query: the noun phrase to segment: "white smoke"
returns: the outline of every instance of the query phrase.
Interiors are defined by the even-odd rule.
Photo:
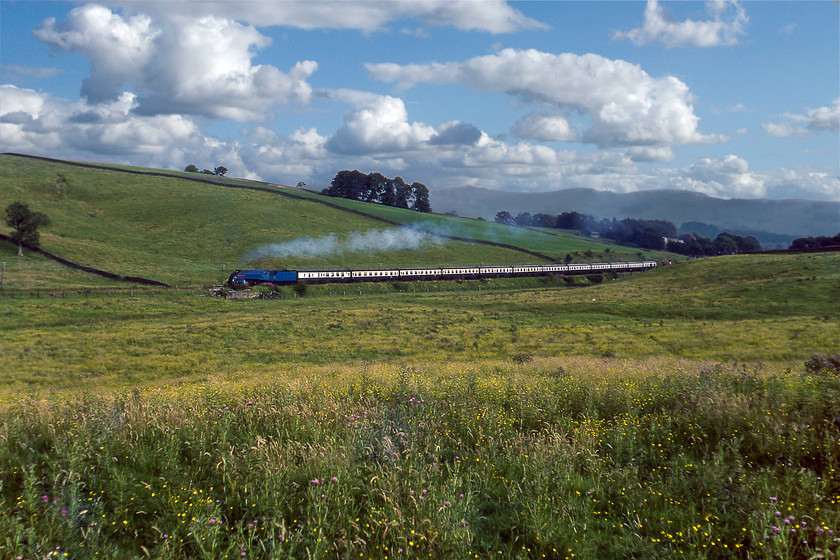
[[[244,260],[249,261],[272,258],[330,257],[348,253],[370,253],[411,249],[415,249],[426,243],[440,244],[443,240],[418,230],[406,228],[395,228],[383,230],[369,230],[365,232],[353,232],[345,239],[340,239],[334,234],[317,238],[310,237],[298,238],[288,242],[263,245],[247,253]]]

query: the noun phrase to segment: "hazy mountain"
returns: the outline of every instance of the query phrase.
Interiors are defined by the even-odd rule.
[[[521,212],[557,214],[568,211],[576,211],[599,218],[614,218],[663,219],[673,223],[679,228],[683,223],[698,222],[715,226],[721,231],[727,230],[735,233],[756,235],[764,243],[772,243],[803,236],[836,235],[840,230],[840,202],[832,202],[795,199],[776,200],[756,199],[721,199],[690,191],[663,190],[643,191],[623,194],[589,189],[570,189],[538,193],[525,193],[489,190],[475,187],[462,187],[436,190],[431,193],[431,201],[434,211],[443,213],[453,211],[463,217],[481,217],[492,221],[498,211],[506,210],[515,216]]]

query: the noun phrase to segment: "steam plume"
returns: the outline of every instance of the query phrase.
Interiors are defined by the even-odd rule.
[[[340,255],[346,253],[367,253],[391,251],[417,248],[424,243],[442,243],[441,239],[430,236],[417,230],[405,228],[395,228],[382,230],[369,230],[365,232],[353,232],[344,240],[338,239],[333,233],[327,236],[315,238],[311,237],[299,238],[287,242],[264,245],[253,250],[246,254],[244,260],[249,261],[271,258],[328,257]]]

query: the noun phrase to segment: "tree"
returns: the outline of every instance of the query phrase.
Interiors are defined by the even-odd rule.
[[[332,179],[330,187],[321,192],[326,195],[336,197],[346,198],[415,210],[422,212],[431,212],[428,189],[423,183],[415,182],[410,185],[405,182],[401,177],[397,177],[392,180],[377,172],[366,175],[357,170],[352,171],[342,170]]]
[[[734,254],[738,252],[737,242],[728,234],[724,232],[715,237],[713,248],[716,254]]]
[[[501,224],[508,225],[513,224],[514,218],[510,212],[506,211],[499,211],[495,216],[494,222]]]
[[[199,170],[196,165],[192,164],[190,164],[185,167],[185,172],[198,173],[199,173]]]
[[[229,170],[225,167],[223,166],[219,166],[215,168],[213,173],[218,176],[225,176],[225,175],[228,171]]]
[[[405,209],[409,208],[410,187],[401,176],[394,177],[393,183],[395,190],[395,201],[394,206]]]
[[[529,226],[533,225],[532,216],[530,212],[525,211],[518,214],[514,219],[514,224],[520,226]]]
[[[39,242],[39,238],[38,227],[46,227],[50,225],[50,219],[43,213],[31,211],[26,203],[14,202],[5,209],[6,224],[15,230],[11,237],[14,241],[18,243],[18,256],[23,256],[23,243],[26,243],[37,246]]]
[[[431,209],[429,198],[429,189],[423,184],[415,181],[411,186],[414,197],[414,203],[412,207],[415,211],[430,213]]]

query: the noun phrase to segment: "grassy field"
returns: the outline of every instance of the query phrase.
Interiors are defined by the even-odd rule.
[[[199,297],[189,292],[68,293],[66,298],[3,295],[0,340],[4,363],[0,433],[0,556],[14,558],[734,558],[837,558],[840,521],[840,381],[837,372],[804,367],[814,353],[838,354],[840,254],[740,256],[685,263],[586,288],[567,288],[545,280],[354,286],[339,293],[334,285],[313,287],[300,299],[238,301]]]
[[[687,262],[597,283],[550,278],[309,286],[302,298],[288,286],[278,290],[283,299],[231,300],[207,297],[206,289],[142,290],[65,268],[33,253],[17,258],[14,247],[0,242],[0,260],[6,261],[0,310],[0,559],[424,558],[473,559],[811,559],[840,557],[840,253],[733,256]],[[305,267],[534,262],[541,259],[512,249],[434,238],[404,249],[242,260],[257,247],[306,238],[346,241],[359,234],[393,228],[381,219],[448,235],[494,241],[561,258],[572,252],[576,261],[638,258],[638,251],[573,237],[331,199],[290,188],[298,199],[189,181],[0,156],[0,207],[18,199],[49,215],[55,224],[42,232],[42,246],[66,258],[113,272],[143,276],[183,286],[207,286],[238,265]]]
[[[249,260],[248,255],[260,247],[305,239],[333,238],[340,245],[355,235],[399,231],[404,225],[440,234],[492,241],[543,253],[559,260],[572,253],[576,261],[638,259],[638,251],[567,235],[554,235],[473,220],[417,213],[412,211],[326,197],[291,188],[272,187],[273,193],[288,193],[297,198],[270,193],[235,189],[189,180],[193,178],[208,180],[207,175],[172,172],[166,177],[126,173],[123,168],[94,169],[0,154],[0,209],[15,201],[25,202],[34,210],[46,213],[54,223],[41,231],[41,247],[72,261],[126,276],[140,276],[179,286],[200,286],[218,283],[222,263],[229,270],[248,267],[295,268],[406,266],[547,262],[540,258],[515,250],[425,236],[416,243],[383,250],[341,251],[319,255],[294,254],[280,258]],[[16,258],[14,246],[0,242],[0,258],[7,263],[5,288],[62,287],[65,277],[44,268],[38,260]],[[343,208],[394,222],[399,226],[347,211]],[[85,276],[67,279],[74,286],[84,282]],[[92,276],[90,286],[101,286],[103,282]],[[230,178],[233,184],[255,184]]]

